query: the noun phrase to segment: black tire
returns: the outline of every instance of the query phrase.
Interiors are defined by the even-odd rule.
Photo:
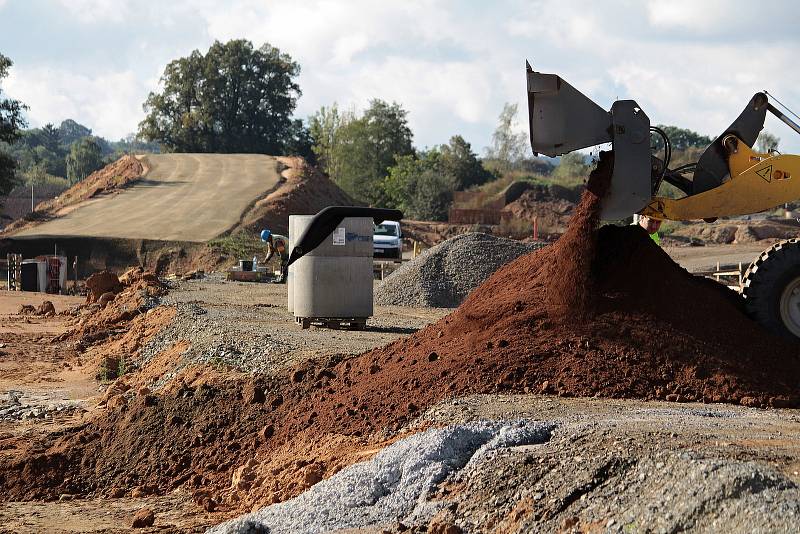
[[[777,243],[765,251],[750,265],[743,278],[743,293],[746,311],[754,320],[772,332],[785,337],[796,338],[800,337],[800,309],[790,314],[789,307],[790,302],[796,307],[798,298],[790,296],[791,289],[800,289],[800,239],[795,238]]]

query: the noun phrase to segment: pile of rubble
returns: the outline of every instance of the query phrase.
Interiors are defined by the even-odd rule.
[[[538,249],[541,245],[524,243],[483,233],[467,233],[447,240],[425,251],[418,257],[399,268],[382,281],[375,291],[375,302],[380,305],[392,305],[418,307],[441,307],[446,308],[458,306],[470,292],[480,285],[501,266],[518,257]]]

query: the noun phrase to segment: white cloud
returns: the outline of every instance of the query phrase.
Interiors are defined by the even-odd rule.
[[[125,1],[113,0],[58,0],[59,4],[70,13],[81,21],[86,23],[107,22],[119,22],[125,20],[130,14],[130,3]]]
[[[32,126],[40,126],[50,122],[58,123],[65,118],[71,118],[93,129],[94,133],[116,140],[135,130],[138,123],[142,118],[141,107],[147,90],[132,71],[106,72],[93,76],[77,74],[62,69],[41,67],[30,69],[15,67],[11,72],[4,87],[12,97],[23,100],[29,107],[28,116]]]
[[[607,109],[616,97],[637,99],[654,122],[680,125],[713,135],[734,119],[753,92],[766,87],[790,104],[800,105],[800,85],[795,67],[800,46],[789,16],[773,19],[768,32],[753,27],[759,12],[793,13],[794,3],[766,0],[756,5],[737,3],[735,8],[722,0],[633,3],[625,1],[510,0],[491,4],[428,0],[393,2],[316,0],[296,1],[231,0],[223,3],[212,0],[178,0],[157,4],[143,0],[63,0],[63,9],[87,25],[117,23],[132,33],[127,38],[104,43],[101,48],[113,50],[113,65],[105,58],[76,69],[49,61],[44,47],[40,63],[20,63],[7,89],[29,104],[34,121],[57,121],[75,113],[98,133],[115,138],[135,129],[142,116],[141,104],[169,60],[188,54],[194,47],[203,51],[216,39],[247,38],[257,46],[269,41],[301,64],[299,83],[303,92],[296,114],[303,117],[332,102],[363,109],[372,97],[397,101],[407,108],[418,146],[444,143],[451,135],[462,132],[478,151],[487,144],[503,102],[518,102],[522,122],[527,114],[523,62],[528,57],[537,69],[560,74]]]

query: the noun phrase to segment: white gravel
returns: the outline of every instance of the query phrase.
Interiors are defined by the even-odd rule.
[[[482,421],[421,432],[387,447],[369,461],[350,466],[295,498],[240,517],[210,529],[208,533],[247,534],[260,532],[281,533],[313,533],[385,524],[399,520],[408,525],[424,525],[442,508],[443,504],[428,499],[430,491],[450,474],[463,468],[474,461],[482,461],[499,451],[510,447],[547,442],[554,427],[552,423],[521,421]]]
[[[447,240],[427,250],[417,258],[405,264],[391,274],[375,289],[375,303],[381,305],[392,305],[416,307],[439,307],[446,308],[457,307],[471,291],[480,285],[501,266],[519,257],[542,247],[542,243],[525,243],[481,233],[468,233]]]

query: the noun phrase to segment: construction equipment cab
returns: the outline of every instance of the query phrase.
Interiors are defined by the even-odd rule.
[[[665,132],[652,126],[643,109],[633,99],[613,102],[610,110],[605,110],[557,75],[536,72],[526,63],[529,120],[531,144],[534,154],[541,153],[553,157],[596,145],[611,143],[614,156],[614,165],[610,190],[603,202],[603,220],[619,220],[636,213],[653,218],[683,221],[701,219],[710,222],[720,217],[753,214],[800,199],[800,156],[776,153],[758,153],[752,149],[769,111],[799,134],[800,126],[772,104],[766,91],[755,94],[735,121],[708,146],[696,162],[670,169],[671,143]],[[790,239],[778,243],[761,253],[746,272],[741,290],[749,314],[766,328],[780,335],[800,337],[800,240]],[[658,196],[659,188],[664,181],[681,191],[684,196],[676,199]],[[664,142],[663,157],[657,157],[651,147],[651,134],[661,136]]]

